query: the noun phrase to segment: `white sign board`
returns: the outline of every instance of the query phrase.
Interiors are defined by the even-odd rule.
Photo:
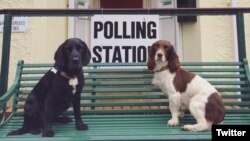
[[[111,62],[116,63],[116,62],[120,63],[135,62],[146,62],[147,59],[148,47],[159,38],[159,15],[96,15],[91,18],[91,38],[92,58],[92,62]]]
[[[12,22],[12,32],[26,32],[28,29],[28,17],[13,17]],[[0,15],[0,32],[3,32],[4,20],[4,15]]]

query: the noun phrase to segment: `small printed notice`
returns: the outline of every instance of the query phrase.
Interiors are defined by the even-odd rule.
[[[28,28],[28,17],[13,17],[12,20],[12,32],[27,32]],[[0,32],[3,32],[4,22],[4,15],[0,15]]]

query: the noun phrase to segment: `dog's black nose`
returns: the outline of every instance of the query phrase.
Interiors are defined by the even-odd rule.
[[[158,58],[162,58],[163,54],[159,53],[157,55]]]
[[[77,56],[74,56],[72,59],[72,61],[77,62],[81,59]]]

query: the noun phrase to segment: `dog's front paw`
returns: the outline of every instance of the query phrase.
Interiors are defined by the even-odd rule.
[[[179,120],[177,119],[173,119],[173,118],[168,121],[168,126],[177,126],[179,124]]]
[[[80,123],[76,125],[76,129],[79,130],[88,130],[88,125],[83,123]]]
[[[54,135],[54,131],[52,130],[44,130],[42,136],[45,137],[53,137]]]
[[[34,129],[30,130],[30,133],[34,135],[40,134],[41,132],[42,131],[38,128],[36,129]]]

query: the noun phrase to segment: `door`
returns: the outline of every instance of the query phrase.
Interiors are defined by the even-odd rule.
[[[74,6],[71,6],[71,8],[86,9],[92,8],[97,9],[102,8],[106,9],[117,8],[121,9],[122,8],[175,8],[177,4],[176,5],[176,0],[93,0],[70,0]],[[182,57],[182,50],[180,42],[179,43],[180,37],[179,25],[177,22],[177,17],[173,16],[160,16],[160,23],[159,38],[169,40],[175,47],[178,54],[181,59]],[[89,45],[91,44],[90,37],[91,17],[76,17],[73,24],[69,28],[69,33],[71,33],[72,34],[68,37],[77,37],[83,39]],[[79,1],[83,1],[85,3],[79,3]]]
[[[100,8],[143,8],[143,0],[101,0],[100,3]]]

